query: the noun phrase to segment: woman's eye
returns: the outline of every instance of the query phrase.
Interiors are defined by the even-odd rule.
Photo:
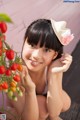
[[[31,44],[31,47],[34,48],[37,46],[35,44]]]
[[[45,48],[45,52],[50,52],[52,51],[48,48]]]

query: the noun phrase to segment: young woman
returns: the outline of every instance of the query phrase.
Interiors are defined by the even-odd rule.
[[[23,93],[23,97],[19,97],[18,95],[18,100],[19,101],[15,102],[11,100],[10,99],[10,103],[15,110],[16,110],[19,115],[21,115],[21,120],[47,120],[45,119],[52,120],[60,120],[59,116],[61,112],[63,112],[69,109],[71,102],[70,98],[67,94],[63,89],[62,86],[62,82],[63,72],[67,71],[68,67],[69,68],[72,61],[72,56],[67,53],[63,53],[63,46],[69,44],[69,42],[73,39],[73,35],[71,35],[70,29],[66,29],[66,23],[63,21],[57,22],[53,20],[39,19],[30,24],[26,31],[25,35],[24,40],[22,51],[22,55],[23,63],[24,63],[23,70],[21,78],[21,84],[20,88],[22,89]]]

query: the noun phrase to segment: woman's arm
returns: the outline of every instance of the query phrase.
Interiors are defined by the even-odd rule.
[[[39,118],[39,111],[37,99],[36,92],[35,88],[36,90],[36,87],[32,80],[31,79],[31,78],[28,73],[27,69],[25,67],[25,71],[23,72],[22,79],[22,85],[24,86],[25,90],[25,101],[24,108],[22,114],[22,120],[38,120]]]
[[[53,73],[53,74],[52,78],[50,75],[50,78],[48,80],[48,86],[47,101],[47,105],[50,118],[53,118],[55,120],[56,120],[56,119],[60,114],[62,110],[63,106],[62,95],[62,78],[63,74],[60,72],[58,73]]]
[[[25,93],[25,101],[26,99],[25,104],[22,115],[22,120],[38,120],[39,118],[39,113],[38,106],[37,99],[35,91],[35,89],[29,92]]]
[[[62,57],[63,58],[57,60],[54,62],[49,66],[48,75],[48,88],[47,103],[48,111],[50,115],[51,118],[55,118],[53,119],[56,120],[57,116],[59,116],[59,115],[61,112],[63,108],[64,103],[64,99],[65,100],[68,98],[66,94],[66,97],[64,98],[62,86],[62,82],[63,72],[65,72],[69,67],[72,61],[72,57],[70,55],[66,54],[66,55]]]
[[[39,116],[39,113],[37,99],[35,89],[36,89],[35,85],[32,81],[29,75],[26,70],[26,68],[25,68],[22,73],[21,80],[22,78],[21,82],[20,87],[23,93],[23,96],[18,96],[17,93],[15,93],[18,99],[17,101],[9,100],[9,107],[12,106],[10,107],[14,108],[17,113],[18,116],[22,117],[21,118],[21,120],[38,120]],[[15,115],[17,114],[14,112],[12,113]]]

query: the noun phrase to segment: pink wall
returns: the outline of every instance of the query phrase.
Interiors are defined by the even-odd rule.
[[[0,0],[0,13],[7,13],[12,19],[14,23],[15,24],[8,24],[8,30],[6,34],[7,40],[7,41],[16,51],[21,52],[21,49],[23,41],[23,37],[24,35],[25,29],[28,25],[30,23],[34,20],[40,18],[52,18],[56,20],[66,20],[68,22],[67,25],[67,26],[71,28],[73,33],[74,33],[75,38],[74,38],[73,42],[66,47],[65,46],[65,51],[71,53],[75,47],[77,43],[80,38],[80,5],[79,1],[78,3],[74,2],[76,3],[66,2],[68,3],[63,2],[63,0]],[[0,101],[1,103],[1,99]]]
[[[14,49],[20,52],[21,50],[22,45],[23,41],[24,31],[25,33],[25,27],[27,27],[29,23],[38,18],[52,18],[56,20],[66,20],[68,22],[67,25],[67,26],[71,28],[73,33],[74,33],[75,38],[74,40],[69,46],[65,47],[65,50],[69,52],[72,52],[74,48],[80,37],[80,7],[80,3],[78,2],[70,3],[72,2],[63,2],[63,0],[0,0],[0,13],[2,13],[3,12],[8,14],[12,19],[14,23],[15,24],[8,24],[8,30],[6,36],[7,34],[7,42],[11,45],[12,45]]]

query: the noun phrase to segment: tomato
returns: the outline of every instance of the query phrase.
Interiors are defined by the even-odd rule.
[[[11,70],[7,69],[5,73],[7,75],[5,76],[10,76],[11,74]]]
[[[16,87],[17,83],[16,81],[12,81],[10,84],[11,87]]]
[[[10,90],[14,92],[16,91],[16,87],[11,87]]]
[[[16,101],[18,100],[16,96],[12,96],[12,98],[15,102]]]
[[[22,91],[18,91],[18,95],[20,96],[24,96],[23,95]]]
[[[11,70],[17,70],[18,66],[18,64],[17,63],[13,63],[11,66]]]
[[[16,75],[12,78],[17,82],[21,81],[20,80],[20,76],[18,75]]]
[[[2,90],[3,89],[1,83],[0,86],[0,90]]]
[[[2,33],[5,33],[7,30],[7,26],[5,22],[0,22],[0,28]]]
[[[2,41],[0,41],[0,48],[2,48],[3,44],[2,45]]]
[[[3,82],[2,85],[3,90],[4,89],[8,89],[8,83],[7,82]]]
[[[23,69],[22,65],[20,64],[18,64],[18,68],[16,68],[20,71],[24,70]]]
[[[6,57],[10,60],[14,59],[14,51],[11,49],[7,50],[6,51]]]
[[[5,68],[3,65],[1,66],[0,67],[0,74],[4,74],[6,69]]]
[[[9,90],[8,93],[9,98],[11,98],[13,95],[13,91]]]

